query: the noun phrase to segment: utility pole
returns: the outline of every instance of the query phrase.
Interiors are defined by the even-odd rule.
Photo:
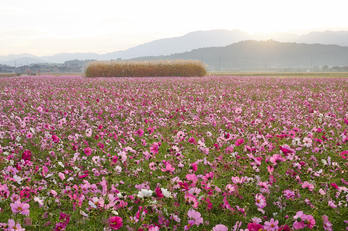
[[[313,70],[312,67],[312,57],[311,60],[311,72]]]
[[[265,72],[267,72],[267,59],[265,59]]]

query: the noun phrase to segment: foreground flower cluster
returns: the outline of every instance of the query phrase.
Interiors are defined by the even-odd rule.
[[[302,78],[290,79],[259,77],[225,77],[211,76],[200,78],[105,78],[87,79],[77,76],[60,77],[40,76],[6,78],[0,79],[0,230],[212,230],[216,231],[239,230],[348,230],[348,125],[348,79]]]

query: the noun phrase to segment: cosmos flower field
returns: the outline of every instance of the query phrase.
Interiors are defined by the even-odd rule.
[[[197,78],[84,78],[80,76],[0,77],[0,230],[179,230],[249,231],[264,230],[348,230],[348,108],[348,78],[292,78],[229,76],[209,76]]]

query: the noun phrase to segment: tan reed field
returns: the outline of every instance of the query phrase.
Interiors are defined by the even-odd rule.
[[[19,75],[16,73],[0,73],[0,77],[11,77]]]
[[[88,63],[85,72],[85,77],[150,77],[173,76],[183,76],[187,77],[196,76],[205,76],[207,73],[205,65],[202,61],[194,60],[157,60],[155,61],[96,61]]]

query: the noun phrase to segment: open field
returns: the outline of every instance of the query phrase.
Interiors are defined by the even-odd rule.
[[[35,230],[194,230],[238,230],[345,230],[348,226],[348,90],[348,79],[335,77],[325,78],[311,76],[290,78],[259,77],[261,76],[230,76],[130,78],[85,78],[81,76],[43,76],[0,78],[0,229]]]
[[[283,77],[290,78],[294,77],[305,78],[303,77],[312,78],[344,78],[348,77],[348,72],[212,72],[208,73],[211,75],[228,76],[258,76],[279,77]]]

